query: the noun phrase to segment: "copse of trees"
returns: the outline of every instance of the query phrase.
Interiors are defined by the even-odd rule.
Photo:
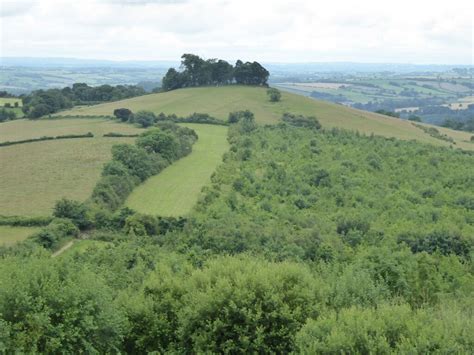
[[[40,90],[34,91],[30,94],[23,97],[23,105],[22,109],[26,117],[35,119],[47,115],[55,113],[61,110],[70,108],[75,105],[88,104],[112,101],[143,95],[147,92],[141,87],[130,85],[119,85],[115,86],[107,85],[92,87],[84,83],[75,83],[70,87],[66,87],[62,89],[56,89]]]
[[[257,62],[243,62],[239,59],[234,66],[222,59],[211,59],[205,60],[198,56],[193,54],[183,54],[181,63],[182,71],[178,71],[171,67],[161,81],[163,90],[167,91],[185,87],[195,87],[209,85],[226,85],[234,83],[246,85],[261,85],[266,86],[268,81],[269,73],[264,67]]]
[[[4,122],[9,120],[13,120],[16,119],[16,114],[14,111],[8,110],[4,108],[1,108],[0,111],[0,122]]]

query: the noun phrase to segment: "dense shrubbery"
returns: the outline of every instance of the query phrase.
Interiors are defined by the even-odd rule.
[[[169,122],[159,122],[160,131],[152,130],[139,138],[136,146],[115,146],[112,161],[104,167],[103,176],[94,193],[108,198],[87,206],[69,201],[59,201],[54,213],[69,220],[58,219],[34,238],[49,248],[79,232],[70,221],[87,226],[90,220],[99,231],[89,232],[94,245],[54,259],[37,251],[18,248],[0,253],[0,352],[21,352],[234,353],[468,353],[472,352],[474,278],[471,258],[474,232],[473,177],[474,156],[454,150],[337,130],[307,129],[315,120],[287,114],[287,124],[258,128],[250,111],[230,114],[229,149],[196,208],[186,219],[163,218],[137,214],[126,208],[114,211],[131,186],[146,178],[161,163],[186,151],[177,149],[196,139],[195,135]]]
[[[211,59],[205,60],[196,55],[190,54],[183,54],[181,66],[185,69],[181,72],[177,72],[174,68],[170,68],[162,80],[162,88],[166,91],[186,87],[192,87],[210,85],[224,85],[234,83],[248,85],[262,85],[266,86],[269,75],[269,72],[257,62],[249,62],[243,63],[240,59],[236,62],[235,67],[223,60]]]

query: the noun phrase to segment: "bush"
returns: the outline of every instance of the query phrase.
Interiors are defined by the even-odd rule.
[[[115,109],[113,113],[116,118],[123,122],[126,122],[130,120],[133,114],[132,111],[126,108],[118,108],[120,109]]]
[[[179,143],[175,136],[165,132],[159,129],[154,129],[144,133],[138,138],[136,143],[138,147],[143,149],[150,153],[158,153],[169,162],[176,160],[179,156]]]
[[[278,89],[274,88],[271,88],[267,90],[267,94],[269,97],[271,102],[276,102],[280,101],[281,97],[281,93]]]
[[[240,111],[230,112],[228,118],[228,123],[232,124],[237,123],[243,119],[250,120],[254,119],[254,115],[251,111],[247,110],[244,110]]]
[[[157,118],[153,112],[143,110],[138,112],[133,116],[132,122],[139,124],[141,127],[146,128],[152,126],[157,120]]]
[[[321,129],[321,125],[317,119],[316,117],[311,116],[307,117],[302,115],[296,115],[289,113],[285,113],[282,118],[283,121],[293,126],[299,127],[303,127],[313,129]]]
[[[54,219],[49,225],[30,237],[33,241],[47,249],[53,250],[56,249],[62,240],[68,237],[77,237],[79,232],[78,228],[68,219]]]
[[[77,201],[66,199],[64,198],[56,202],[53,212],[53,216],[60,218],[67,218],[71,220],[79,229],[83,230],[89,228],[92,224],[90,219],[88,215],[88,209],[84,204]]]
[[[113,160],[118,161],[126,167],[131,175],[136,177],[143,181],[149,177],[156,174],[169,164],[157,154],[148,154],[145,150],[133,145],[125,144],[120,144],[112,146],[112,152]]]

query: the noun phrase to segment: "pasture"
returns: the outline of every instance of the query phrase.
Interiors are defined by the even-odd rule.
[[[111,132],[132,134],[140,132],[140,129],[128,124],[124,124],[109,120],[103,119],[80,119],[52,119],[30,120],[24,119],[5,122],[0,125],[0,142],[9,141],[15,141],[34,138],[38,138],[44,136],[53,136],[73,134],[84,134],[88,132],[93,133],[96,138],[101,137],[103,134]]]
[[[21,107],[22,105],[22,100],[19,98],[8,98],[0,97],[0,107],[4,107],[6,103],[7,104],[8,103],[12,106],[10,107],[14,107],[14,106],[16,102],[18,103],[18,107]]]
[[[111,147],[118,143],[133,143],[134,138],[104,138],[101,134],[109,132],[135,133],[141,130],[132,126],[99,119],[72,119],[70,120],[42,120],[38,121],[18,120],[0,124],[0,141],[12,141],[48,135],[75,134],[91,132],[95,134],[94,138],[69,139],[54,141],[45,141],[4,147],[0,147],[0,159],[2,166],[0,173],[0,214],[7,215],[40,216],[51,214],[55,201],[63,197],[82,201],[88,198],[99,177],[104,163],[111,159]]]
[[[288,112],[299,114],[316,116],[325,128],[344,128],[366,134],[373,134],[407,140],[415,139],[422,142],[449,147],[450,143],[434,138],[414,127],[407,121],[351,108],[290,93],[284,92],[281,101],[275,103],[269,102],[265,88],[238,86],[225,86],[223,87],[210,87],[188,88],[162,93],[152,94],[120,101],[85,107],[79,107],[61,113],[61,115],[111,115],[114,109],[123,107],[128,108],[135,112],[141,110],[148,110],[158,113],[175,114],[183,116],[196,112],[207,113],[223,120],[227,119],[229,112],[244,109],[248,109],[254,112],[257,121],[263,124],[271,124],[278,123],[283,113]],[[437,128],[441,131],[454,139],[457,147],[465,149],[474,149],[474,145],[464,142],[470,140],[470,134],[463,132],[459,133],[451,130]]]
[[[26,239],[31,235],[40,230],[40,228],[32,227],[18,227],[4,226],[0,226],[0,246],[10,246],[15,244]]]
[[[210,177],[222,160],[222,156],[228,148],[227,137],[227,127],[223,126],[196,124],[187,124],[186,126],[195,130],[199,137],[198,141],[194,144],[192,153],[169,166],[159,174],[150,178],[132,192],[126,202],[126,206],[142,213],[165,216],[183,216],[190,212],[197,200],[203,187],[210,182]]]

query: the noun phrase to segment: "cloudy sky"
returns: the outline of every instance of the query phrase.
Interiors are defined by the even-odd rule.
[[[324,62],[328,61],[473,64],[473,0],[399,0],[395,1],[371,0],[346,1],[338,0],[76,0],[0,0],[1,12],[1,56],[52,57],[68,57],[121,60],[177,60],[182,53],[191,52],[207,57],[218,57],[230,60],[238,58],[271,62]]]

